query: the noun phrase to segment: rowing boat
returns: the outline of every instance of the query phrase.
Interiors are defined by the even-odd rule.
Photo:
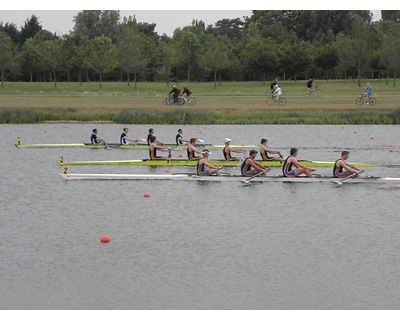
[[[15,146],[18,148],[78,148],[99,149],[103,149],[107,147],[101,144],[102,145],[95,145],[88,143],[82,143],[60,144],[21,144],[16,143]],[[148,149],[150,147],[146,144],[128,145],[122,145],[118,143],[108,143],[107,146],[112,149]],[[195,146],[199,148],[216,149],[221,149],[225,147],[224,145],[200,144]],[[178,146],[174,144],[164,144],[163,146],[173,149],[185,149],[189,146],[185,145],[180,145]],[[248,145],[235,145],[234,148],[243,148],[247,149],[252,148],[259,148],[258,146]]]
[[[197,160],[171,159],[173,160],[150,160],[146,159],[126,160],[100,160],[78,161],[64,161],[64,157],[59,157],[59,165],[65,166],[68,165],[126,165],[149,166],[197,166]],[[242,162],[239,160],[228,161],[226,160],[208,160],[213,166],[234,167],[240,166]],[[301,163],[307,166],[314,167],[332,167],[335,162],[318,161],[300,160]],[[272,166],[277,167],[282,166],[283,162],[279,161],[258,161],[264,166]],[[376,164],[360,163],[354,163],[352,164],[358,167],[371,167],[376,166]]]
[[[168,180],[177,181],[175,180],[184,181],[210,181],[215,182],[236,181],[242,181],[247,178],[237,175],[211,176],[201,176],[194,174],[114,174],[79,174],[61,173],[58,175],[67,180]],[[313,182],[334,182],[338,180],[338,178],[326,176],[316,177],[317,178],[299,177],[290,178],[281,176],[261,176],[251,181],[266,182],[300,182],[304,183]],[[356,183],[373,182],[395,182],[400,183],[400,178],[388,177],[368,177],[370,176],[363,177],[361,176],[356,178],[350,179],[346,182]]]

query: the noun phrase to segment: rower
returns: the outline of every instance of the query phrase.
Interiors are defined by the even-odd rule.
[[[151,127],[148,131],[149,133],[147,137],[147,144],[150,145],[151,141],[150,143],[150,139],[153,135],[154,137],[154,129],[152,128]]]
[[[183,131],[182,129],[178,129],[178,132],[176,136],[176,144],[177,146],[182,145],[188,145],[189,143],[189,141],[184,139],[182,135]]]
[[[267,146],[268,140],[264,138],[261,140],[260,154],[264,162],[265,161],[283,161],[283,158],[281,154],[278,150],[271,149]],[[277,154],[280,156],[278,157],[272,157],[268,155],[268,153],[273,154]]]
[[[343,178],[355,173],[359,173],[364,172],[364,170],[358,168],[353,165],[352,165],[346,161],[349,157],[349,153],[348,151],[344,151],[341,153],[341,157],[337,160],[336,161],[333,168],[333,175],[338,178]]]
[[[307,176],[311,178],[313,177],[312,172],[316,170],[311,168],[310,168],[304,165],[297,160],[298,149],[294,148],[290,148],[290,156],[285,160],[282,168],[283,174],[284,176],[289,177],[296,177],[303,173]],[[295,169],[292,169],[294,165]]]
[[[209,176],[214,175],[221,176],[220,170],[223,168],[222,166],[218,167],[216,167],[212,165],[208,162],[208,157],[211,153],[208,149],[204,149],[201,153],[202,153],[202,157],[198,162],[196,167],[197,169],[197,174],[200,176]]]
[[[123,145],[136,145],[136,144],[138,140],[134,139],[132,139],[128,138],[127,134],[129,130],[128,128],[123,128],[123,131],[120,137],[120,144]]]
[[[248,157],[245,160],[242,164],[241,168],[241,172],[242,176],[250,177],[255,175],[261,172],[266,170],[266,168],[256,161],[255,160],[256,157],[258,152],[255,150],[251,150]]]
[[[224,140],[225,146],[223,150],[223,152],[225,160],[239,160],[238,158],[234,157],[232,157],[231,153],[244,153],[245,155],[246,151],[245,150],[236,148],[232,148],[229,143],[233,140],[229,138],[225,138]]]
[[[189,160],[197,160],[200,158],[196,156],[196,153],[201,155],[202,153],[203,152],[199,149],[195,147],[195,146],[197,142],[197,138],[191,138],[189,144],[187,148],[187,155]]]
[[[102,144],[107,145],[105,140],[99,137],[97,137],[98,131],[97,129],[93,129],[92,131],[91,140],[91,144],[93,145],[97,145]]]
[[[161,145],[160,144],[160,143],[156,138],[155,136],[152,136],[149,141],[150,142],[149,151],[150,160],[171,160],[170,155],[170,149]],[[169,156],[157,156],[157,150],[161,151],[162,152],[169,152]]]

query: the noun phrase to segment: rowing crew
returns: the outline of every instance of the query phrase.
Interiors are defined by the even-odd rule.
[[[120,136],[120,144],[123,145],[136,145],[138,141],[139,140],[135,139],[129,138],[127,134],[128,134],[129,129],[125,127],[124,129],[123,127],[123,131]],[[90,140],[92,145],[105,145],[107,148],[107,143],[105,139],[98,137],[98,130],[93,128],[92,133]]]

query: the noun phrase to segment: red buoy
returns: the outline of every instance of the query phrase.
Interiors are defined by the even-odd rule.
[[[144,192],[144,197],[148,198],[149,196],[150,198],[150,193],[146,192],[145,194]]]
[[[167,169],[166,168],[165,173],[170,173],[170,171],[171,170]]]
[[[183,157],[183,154],[178,154],[178,158],[179,156],[180,158]]]
[[[102,243],[106,243],[110,242],[110,237],[108,235],[104,235],[100,238],[100,242]]]

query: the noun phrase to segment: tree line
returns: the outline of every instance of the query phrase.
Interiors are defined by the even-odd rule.
[[[32,15],[19,30],[14,23],[0,23],[0,60],[1,86],[7,81],[52,81],[56,87],[58,81],[79,82],[98,81],[101,89],[103,81],[126,81],[128,85],[142,81],[165,81],[168,86],[170,82],[187,81],[214,81],[214,88],[223,81],[260,81],[264,83],[273,79],[294,80],[312,77],[322,79],[358,79],[359,86],[361,77],[393,79],[394,87],[400,64],[400,11],[382,11],[382,20],[372,21],[372,13],[368,10],[356,11],[255,10],[250,17],[218,20],[214,25],[207,25],[202,21],[193,20],[191,25],[176,29],[171,37],[155,33],[156,24],[139,22],[132,16],[121,18],[118,10],[86,10],[78,13],[74,18],[74,29],[68,34],[58,36],[42,28],[38,16]]]

